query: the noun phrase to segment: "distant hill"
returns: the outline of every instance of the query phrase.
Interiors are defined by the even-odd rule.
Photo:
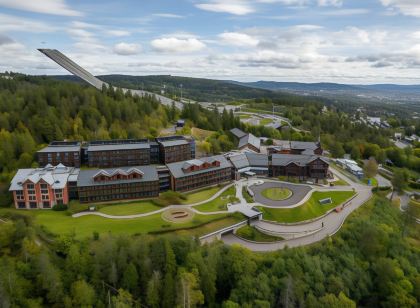
[[[386,84],[358,85],[353,85],[333,83],[310,83],[288,82],[265,81],[249,82],[244,82],[230,81],[234,84],[243,85],[250,87],[275,91],[314,92],[312,91],[320,92],[324,91],[355,92],[362,93],[367,91],[370,92],[390,92],[413,93],[420,93],[420,85],[408,85]]]
[[[102,75],[97,77],[102,80],[116,86],[134,89],[144,89],[155,93],[159,93],[163,90],[167,96],[173,96],[180,97],[181,93],[181,84],[182,88],[183,97],[199,101],[229,101],[237,99],[249,99],[261,97],[275,98],[281,96],[281,93],[276,93],[270,90],[254,88],[221,80],[216,80],[200,78],[181,77],[168,75],[134,76],[128,75]],[[76,81],[81,79],[73,76],[66,75],[53,77],[63,80],[71,80]]]

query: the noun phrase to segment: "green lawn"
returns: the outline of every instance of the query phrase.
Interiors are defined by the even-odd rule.
[[[200,202],[208,199],[211,197],[224,187],[225,186],[213,186],[215,187],[206,188],[193,192],[185,194],[186,198],[186,200],[182,200],[181,204],[192,204]]]
[[[355,193],[351,191],[343,191],[321,192],[313,192],[309,200],[300,206],[295,208],[287,209],[277,209],[262,207],[263,206],[258,207],[263,213],[263,218],[267,220],[290,223],[291,222],[297,222],[312,219],[321,216],[330,210],[334,208],[343,203],[354,195]],[[321,205],[319,202],[320,199],[329,198],[327,197],[331,197],[333,203],[329,204]]]
[[[236,230],[236,235],[247,240],[258,242],[271,242],[280,241],[284,239],[281,237],[274,236],[263,233],[253,227],[249,226],[250,225],[246,225]]]
[[[171,231],[177,235],[186,236],[201,236],[221,229],[235,224],[245,220],[245,218],[242,214],[238,213],[230,214],[230,215],[220,219],[216,219],[206,224],[199,226],[195,228],[175,230],[177,231]]]
[[[242,195],[247,202],[249,203],[253,203],[254,201],[253,197],[249,194],[247,188],[244,186],[243,185],[242,191]]]
[[[240,119],[247,119],[251,118],[251,115],[247,114],[241,114],[239,115]]]
[[[259,125],[264,125],[262,126],[267,125],[273,122],[272,121],[271,119],[270,119],[264,118],[259,121]]]
[[[225,191],[218,197],[211,201],[193,207],[196,209],[202,212],[211,212],[218,211],[227,210],[227,205],[228,203],[232,203],[233,201],[237,201],[235,196],[236,194],[236,190],[234,186],[231,186],[230,188]]]
[[[68,234],[74,231],[76,239],[81,239],[89,237],[96,231],[100,234],[105,234],[109,233],[116,234],[126,234],[130,235],[137,234],[143,234],[151,232],[167,231],[198,227],[204,226],[205,224],[228,217],[228,214],[206,215],[201,215],[195,214],[194,218],[189,222],[183,223],[171,223],[163,220],[160,213],[145,217],[133,219],[109,219],[91,215],[77,218],[72,218],[66,211],[58,212],[50,210],[28,210],[0,209],[0,216],[8,212],[32,216],[34,220],[35,225],[44,226],[46,230],[56,235],[63,234]]]
[[[99,211],[100,212],[111,215],[127,215],[140,214],[155,211],[163,208],[153,203],[153,202],[149,200],[147,201],[139,201],[124,203],[108,205],[100,208]]]
[[[338,178],[338,180],[337,180],[331,183],[335,184],[333,185],[336,186],[349,186],[349,184],[344,180],[340,177],[334,176]]]
[[[269,188],[265,189],[261,192],[262,196],[263,196],[268,199],[277,201],[282,200],[284,200],[288,198],[292,195],[292,193],[289,189],[285,188],[273,187],[275,188]]]

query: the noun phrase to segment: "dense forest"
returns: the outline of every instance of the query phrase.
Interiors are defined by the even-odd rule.
[[[18,75],[11,79],[0,78],[0,183],[0,191],[7,191],[8,182],[16,169],[29,167],[33,164],[35,151],[50,141],[67,139],[78,140],[151,137],[157,135],[161,128],[166,127],[169,121],[173,121],[175,115],[170,108],[165,108],[153,97],[132,97],[128,92],[125,96],[121,90],[108,89],[107,93],[100,92],[93,88],[75,83],[58,81],[48,78],[34,77]],[[8,193],[2,193],[0,199],[0,204],[4,205],[8,204]]]
[[[312,246],[285,250],[273,253],[256,254],[238,246],[229,247],[220,243],[201,246],[192,238],[164,236],[156,237],[141,235],[133,237],[108,235],[103,237],[93,234],[91,239],[79,242],[72,235],[64,234],[52,241],[42,236],[29,217],[24,214],[14,212],[0,223],[0,307],[198,307],[318,307],[322,308],[355,307],[417,307],[420,302],[420,229],[386,199],[377,196],[352,215],[339,233]]]

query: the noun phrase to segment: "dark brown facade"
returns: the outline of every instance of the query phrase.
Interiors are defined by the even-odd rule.
[[[227,168],[212,170],[211,168],[206,172],[195,174],[191,171],[191,175],[185,176],[181,178],[171,178],[171,186],[172,190],[177,191],[185,191],[194,190],[199,188],[206,187],[230,181],[232,180],[232,168],[229,167]]]
[[[114,167],[129,166],[146,165],[150,164],[150,148],[134,149],[120,149],[110,150],[106,149],[102,150],[95,150],[93,146],[88,149],[88,163],[89,167],[110,168]]]
[[[124,183],[103,185],[84,187],[79,187],[78,189],[79,199],[81,203],[94,202],[102,202],[118,200],[123,200],[158,197],[159,193],[159,181],[155,181],[151,182],[142,182]]]
[[[62,164],[69,167],[73,167],[80,168],[81,164],[80,155],[80,151],[75,151],[77,152],[41,152],[37,153],[38,163],[40,167],[44,167],[48,164],[55,166],[61,163]]]
[[[183,144],[168,146],[161,144],[160,145],[161,160],[164,164],[181,161],[188,160],[192,158],[191,155],[191,147],[189,143],[185,143],[187,144]]]
[[[102,202],[118,200],[122,200],[146,198],[153,198],[159,196],[159,179],[155,168],[150,166],[144,167],[128,167],[112,169],[94,170],[82,170],[79,175],[78,182],[78,196],[81,203],[92,202]]]
[[[49,164],[55,166],[61,163],[66,166],[80,168],[81,164],[81,147],[80,142],[74,141],[53,141],[46,147],[37,152],[37,157],[38,163],[40,167],[44,167]]]
[[[302,180],[308,178],[323,179],[327,177],[328,169],[329,165],[324,161],[318,158],[304,165],[293,162],[291,162],[286,165],[271,165],[271,174],[273,177],[282,176],[287,176],[296,177]]]

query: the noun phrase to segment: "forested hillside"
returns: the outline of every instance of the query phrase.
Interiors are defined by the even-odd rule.
[[[69,82],[58,81],[48,78],[33,77],[16,75],[13,79],[0,78],[0,174],[1,190],[5,191],[12,173],[18,168],[25,168],[30,167],[34,159],[34,154],[42,145],[51,141],[64,139],[81,140],[120,138],[134,138],[156,136],[160,129],[167,126],[169,120],[173,120],[174,114],[170,109],[163,106],[152,97],[139,98],[124,94],[120,91],[108,90],[108,93],[103,93],[93,88]],[[5,195],[0,200],[0,204],[5,205]]]
[[[93,234],[92,239],[81,242],[74,240],[73,235],[62,235],[53,242],[49,241],[24,213],[2,216],[8,222],[0,222],[0,307],[198,307],[308,307],[331,308],[344,307],[417,307],[420,300],[420,228],[412,224],[387,200],[376,195],[373,200],[354,213],[338,234],[313,246],[291,249],[268,254],[255,254],[239,246],[229,247],[219,243],[201,246],[192,238],[138,236],[134,237],[109,235],[101,238]]]

